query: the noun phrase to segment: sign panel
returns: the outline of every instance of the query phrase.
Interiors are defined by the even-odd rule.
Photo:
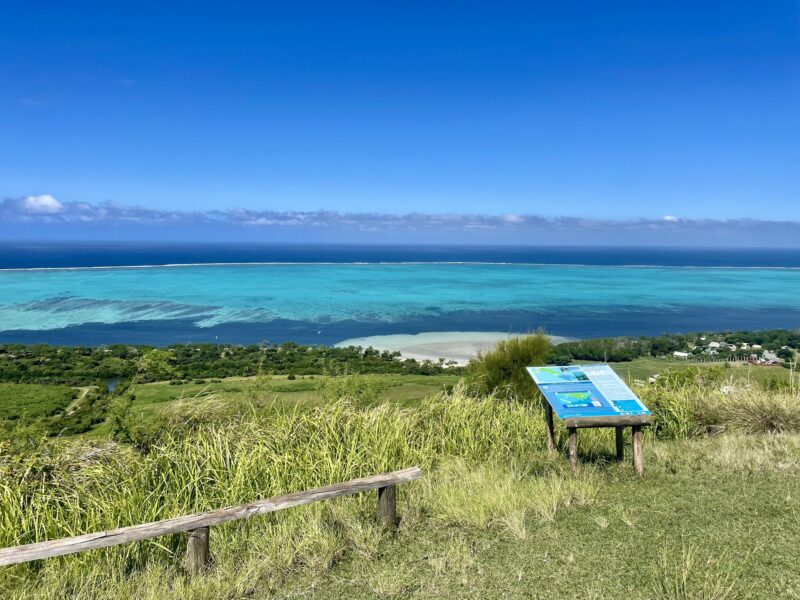
[[[639,415],[650,415],[651,413],[607,363],[596,365],[581,365],[528,367],[527,370],[559,418],[607,417]]]

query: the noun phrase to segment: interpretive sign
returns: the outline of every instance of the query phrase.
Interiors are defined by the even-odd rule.
[[[630,426],[634,469],[639,474],[643,474],[642,439],[641,427],[652,424],[652,414],[608,364],[559,366],[527,367],[528,372],[546,399],[545,416],[548,449],[555,452],[557,448],[553,420],[553,412],[563,419],[569,433],[569,446],[570,460],[573,470],[578,468],[577,435],[578,428],[600,427],[616,427],[616,457],[621,460],[624,454],[623,428]]]
[[[527,367],[528,372],[558,416],[563,419],[574,418],[608,417],[642,415],[651,415],[649,411],[610,366],[606,364],[596,365]]]

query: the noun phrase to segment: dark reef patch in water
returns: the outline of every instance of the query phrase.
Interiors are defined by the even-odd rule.
[[[693,307],[669,310],[562,311],[467,311],[443,313],[431,318],[411,318],[393,322],[349,320],[325,323],[279,319],[254,322],[231,322],[204,328],[197,327],[194,320],[185,318],[135,321],[113,324],[91,323],[44,331],[28,330],[0,330],[0,343],[44,343],[62,345],[144,344],[161,346],[179,343],[217,343],[250,344],[291,341],[304,344],[333,344],[349,338],[394,334],[411,334],[434,331],[534,331],[540,327],[554,334],[579,338],[650,335],[682,332],[785,328],[800,328],[800,309],[753,309]]]

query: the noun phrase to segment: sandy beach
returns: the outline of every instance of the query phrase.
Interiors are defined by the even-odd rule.
[[[354,346],[371,347],[383,351],[400,352],[404,358],[437,361],[441,358],[464,366],[480,352],[492,350],[498,341],[526,334],[499,332],[426,332],[418,334],[403,334],[372,336],[345,340],[337,344],[338,347]],[[559,336],[550,336],[554,345],[572,339]]]

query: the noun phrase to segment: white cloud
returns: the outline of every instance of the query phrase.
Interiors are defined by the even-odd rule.
[[[24,197],[21,202],[21,207],[27,214],[34,215],[51,215],[61,213],[65,207],[56,198],[49,194],[42,194],[44,195],[28,196]]]
[[[651,219],[592,219],[566,216],[551,218],[528,214],[483,215],[479,214],[437,214],[345,213],[333,211],[277,211],[234,208],[226,210],[200,211],[183,211],[165,210],[107,202],[96,204],[85,202],[60,202],[50,194],[0,200],[0,225],[17,223],[63,225],[87,228],[129,227],[195,231],[204,226],[207,231],[231,230],[256,236],[279,234],[315,238],[318,234],[354,240],[370,238],[403,239],[515,240],[551,240],[555,236],[559,243],[593,240],[608,243],[643,240],[649,243],[680,243],[686,240],[732,244],[744,240],[749,243],[797,245],[795,240],[800,239],[800,222],[745,219],[687,219],[670,215]]]

